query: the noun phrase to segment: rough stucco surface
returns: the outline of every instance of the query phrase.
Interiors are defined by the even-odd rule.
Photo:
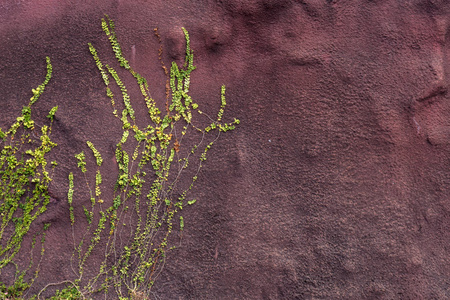
[[[86,45],[92,41],[103,54],[110,50],[98,22],[105,12],[115,20],[124,52],[138,72],[149,78],[154,97],[164,99],[164,77],[157,58],[158,43],[152,29],[158,27],[163,40],[166,62],[183,57],[182,25],[189,30],[198,68],[192,75],[192,94],[202,106],[215,110],[221,84],[227,84],[228,115],[242,120],[238,130],[223,136],[201,173],[194,193],[199,201],[183,213],[186,224],[181,247],[171,253],[153,291],[161,299],[450,299],[450,105],[448,92],[450,59],[450,3],[444,0],[347,0],[269,0],[137,1],[1,0],[0,5],[0,55],[1,127],[11,123],[29,99],[31,90],[43,80],[46,55],[52,58],[54,76],[36,107],[35,115],[43,119],[50,108],[59,105],[53,138],[59,145],[54,155],[61,163],[51,187],[53,200],[39,222],[51,222],[40,276],[32,288],[37,291],[49,282],[58,282],[70,276],[71,237],[68,231],[67,174],[77,166],[72,155],[81,151],[88,138],[111,160],[118,133],[111,130],[113,118],[101,81]],[[110,163],[111,174],[110,183],[114,180],[114,166]],[[0,281],[9,281],[2,273]]]

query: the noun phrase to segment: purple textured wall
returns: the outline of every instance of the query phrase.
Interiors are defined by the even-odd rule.
[[[158,43],[152,29],[158,27],[163,40],[166,62],[182,58],[184,47],[181,25],[189,30],[198,68],[192,75],[192,94],[204,107],[217,101],[220,84],[227,84],[228,115],[241,119],[240,127],[221,139],[215,153],[202,171],[194,193],[199,201],[183,213],[186,225],[181,248],[170,253],[164,272],[158,279],[153,291],[161,299],[449,299],[450,294],[450,101],[448,93],[450,65],[450,3],[444,0],[348,0],[232,0],[172,1],[116,0],[112,1],[26,0],[1,0],[0,5],[0,114],[2,127],[12,122],[29,98],[30,90],[43,80],[45,56],[52,58],[54,75],[37,107],[36,115],[43,117],[54,105],[60,105],[53,138],[59,145],[56,154],[61,163],[51,188],[54,199],[40,222],[51,222],[41,274],[32,287],[37,291],[49,282],[61,281],[70,276],[71,237],[68,233],[67,174],[77,166],[72,154],[80,152],[86,140],[92,140],[102,152],[113,155],[111,148],[117,141],[116,133],[109,130],[113,119],[102,85],[86,45],[92,41],[104,54],[110,49],[100,27],[100,19],[105,12],[114,19],[124,52],[138,72],[149,78],[154,97],[164,99],[164,77],[157,58]]]

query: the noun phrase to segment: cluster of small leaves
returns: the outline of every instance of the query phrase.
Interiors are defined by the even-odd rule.
[[[48,299],[53,300],[62,300],[60,299],[69,300],[75,300],[82,299],[82,295],[75,285],[70,285],[65,288],[61,290],[57,290],[54,296],[53,296]]]
[[[50,125],[38,126],[31,118],[31,108],[41,95],[52,76],[52,64],[47,56],[47,71],[44,82],[32,90],[33,94],[28,105],[23,107],[21,116],[19,116],[9,129],[4,132],[0,129],[0,253],[0,271],[9,264],[16,266],[16,277],[13,285],[8,287],[0,283],[0,295],[6,295],[10,298],[20,297],[31,283],[25,281],[25,275],[31,268],[33,264],[33,255],[31,250],[30,266],[25,270],[19,270],[18,266],[14,261],[15,256],[21,249],[23,239],[38,216],[45,212],[50,199],[48,188],[51,181],[51,172],[58,163],[54,162],[48,167],[47,155],[56,145],[50,138],[53,122],[57,107],[52,108],[49,114]],[[45,224],[41,240],[43,245],[45,240],[45,231],[50,224]],[[31,248],[34,249],[36,239],[35,235]],[[44,255],[44,249],[42,245],[40,256]],[[35,273],[36,277],[39,270],[38,266]]]
[[[120,66],[132,75],[136,81],[148,110],[148,120],[145,126],[139,126],[136,120],[130,95],[118,72],[111,66],[102,62],[94,46],[89,43],[89,49],[106,87],[106,95],[110,98],[114,115],[121,121],[123,133],[115,149],[115,162],[117,163],[118,175],[112,198],[108,202],[101,199],[103,183],[100,167],[103,161],[99,152],[91,142],[86,142],[98,164],[95,176],[95,189],[91,191],[86,174],[86,158],[83,152],[76,155],[79,166],[85,178],[90,194],[92,206],[90,211],[83,206],[88,224],[86,232],[76,248],[78,255],[78,267],[76,285],[76,291],[85,296],[102,291],[106,296],[114,290],[120,299],[128,299],[133,294],[147,294],[164,266],[167,248],[175,225],[181,232],[185,226],[185,219],[179,215],[179,224],[174,218],[183,208],[184,204],[193,205],[197,200],[187,200],[188,193],[193,187],[208,151],[222,132],[233,129],[240,122],[223,123],[222,119],[226,105],[224,85],[221,90],[221,104],[217,118],[213,119],[198,110],[198,106],[189,95],[190,75],[195,69],[189,36],[186,29],[182,27],[186,40],[186,58],[183,66],[172,63],[169,75],[162,61],[160,49],[159,58],[168,77],[166,86],[167,92],[166,114],[162,115],[150,93],[146,79],[134,71],[124,56],[116,35],[114,23],[106,16],[102,21],[102,27],[110,42],[113,51]],[[86,264],[90,255],[97,248],[102,237],[107,238],[103,245],[104,260],[98,267],[98,275],[81,284]],[[187,187],[178,187],[181,176],[188,167],[190,160],[192,168],[190,183]],[[183,137],[189,132],[196,134],[198,141],[193,147],[183,143]],[[200,114],[205,116],[212,122],[205,129],[193,123]],[[72,208],[73,194],[73,177],[69,177],[69,203]],[[95,212],[98,216],[98,225],[91,228]],[[118,102],[113,91],[119,89],[121,98]],[[88,246],[84,247],[86,236],[92,236]],[[180,148],[187,150],[185,157],[180,157]],[[118,106],[124,107],[120,116],[117,112]],[[206,143],[208,135],[212,135],[212,142]],[[71,221],[73,224],[73,213],[71,208]],[[130,133],[135,139],[129,139]]]
[[[53,121],[58,108],[58,106],[56,106],[52,108],[47,116],[47,118],[48,118],[52,121]]]
[[[75,221],[73,210],[74,210],[73,207],[72,203],[73,203],[74,184],[73,179],[73,174],[71,171],[69,174],[69,185],[68,196],[68,200],[70,216],[71,224],[73,225]]]
[[[87,144],[92,151],[94,155],[95,159],[96,157],[96,162],[98,166],[102,166],[101,165],[103,161],[103,160],[100,154],[96,148],[94,146],[92,142],[88,141],[87,140]]]
[[[82,152],[76,155],[75,154],[75,159],[76,157],[78,161],[77,164],[78,166],[84,174],[86,171],[86,165],[84,152],[82,150]]]

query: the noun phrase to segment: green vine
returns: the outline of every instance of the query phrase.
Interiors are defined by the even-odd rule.
[[[234,129],[240,120],[227,123],[221,122],[226,105],[224,85],[220,93],[221,104],[217,117],[213,119],[198,109],[199,105],[189,96],[190,76],[195,69],[188,31],[182,27],[186,41],[186,55],[184,64],[180,67],[173,61],[169,73],[162,60],[160,48],[159,56],[163,69],[168,77],[166,87],[166,113],[162,114],[150,92],[147,80],[135,71],[124,56],[117,38],[113,21],[107,15],[102,21],[102,28],[108,38],[117,61],[121,68],[133,76],[140,91],[148,112],[148,123],[144,126],[138,125],[131,97],[125,84],[121,79],[123,71],[119,72],[110,65],[102,62],[95,47],[89,42],[89,50],[104,82],[107,96],[111,101],[113,115],[117,117],[122,129],[122,135],[116,146],[115,153],[118,174],[112,198],[108,200],[101,199],[103,189],[108,189],[103,184],[101,169],[103,160],[101,155],[92,142],[87,142],[88,147],[97,164],[95,175],[95,189],[91,192],[84,151],[75,155],[91,196],[91,209],[83,207],[87,220],[86,232],[75,248],[73,257],[77,262],[76,279],[70,282],[59,294],[65,296],[70,289],[85,298],[89,298],[98,293],[104,293],[108,299],[113,292],[121,299],[132,299],[139,296],[148,297],[154,283],[164,266],[167,252],[171,247],[174,238],[180,238],[185,225],[185,219],[179,214],[185,205],[192,205],[197,201],[188,196],[206,159],[206,155],[222,133]],[[94,252],[103,254],[103,261],[97,265],[97,274],[89,279],[85,277],[86,266],[93,267],[89,257]],[[74,175],[70,172],[68,199],[71,224],[74,224],[73,202],[78,200],[74,196]],[[203,128],[201,118],[208,121],[207,126]],[[98,220],[97,225],[92,227],[93,220]],[[155,29],[155,33],[161,43],[160,36]],[[180,234],[173,234],[176,227]],[[83,238],[90,236],[90,241]],[[177,214],[179,221],[174,220]],[[120,106],[122,111],[118,113]]]
[[[58,163],[54,162],[48,167],[47,155],[56,145],[50,138],[53,123],[57,107],[52,108],[49,113],[50,125],[39,126],[31,117],[32,107],[43,93],[52,76],[52,64],[47,56],[47,73],[43,82],[37,88],[32,90],[33,95],[30,99],[28,105],[23,107],[21,116],[4,132],[0,129],[0,232],[0,275],[6,266],[11,264],[15,266],[16,271],[13,285],[9,286],[0,281],[0,297],[16,298],[21,296],[30,286],[38,275],[40,262],[35,269],[35,276],[28,280],[26,276],[34,264],[33,248],[35,248],[37,233],[33,238],[30,254],[30,264],[25,270],[21,269],[14,259],[17,254],[22,250],[21,246],[24,238],[29,232],[31,225],[41,214],[45,212],[50,199],[48,188],[51,182],[51,173]],[[45,232],[50,225],[45,223],[41,236],[42,249],[40,255],[44,255]]]
[[[220,105],[217,117],[213,118],[199,110],[199,106],[189,94],[191,73],[196,69],[188,31],[182,27],[186,42],[186,54],[184,63],[181,67],[172,61],[169,71],[162,60],[162,45],[159,49],[159,60],[166,76],[166,97],[165,110],[160,110],[151,95],[147,80],[133,69],[124,56],[116,35],[114,22],[107,15],[100,24],[107,37],[120,68],[102,62],[95,47],[89,42],[89,50],[102,78],[118,127],[122,131],[115,148],[115,162],[117,166],[117,180],[113,186],[107,186],[102,174],[105,163],[100,152],[93,142],[87,141],[86,148],[75,156],[80,173],[69,172],[67,198],[69,210],[68,215],[75,244],[71,263],[75,276],[58,283],[49,283],[37,295],[31,296],[27,294],[32,284],[38,276],[43,255],[46,232],[50,224],[45,224],[41,231],[32,236],[29,265],[25,268],[14,260],[17,254],[23,250],[21,246],[33,223],[45,211],[50,200],[48,188],[51,183],[51,174],[57,163],[53,161],[48,165],[47,155],[56,145],[50,138],[58,106],[53,107],[48,113],[49,125],[38,125],[31,117],[32,107],[43,93],[52,76],[52,65],[47,57],[47,73],[42,84],[35,89],[28,105],[23,107],[22,113],[7,131],[0,130],[0,273],[8,265],[13,265],[16,270],[12,286],[0,281],[0,299],[41,299],[41,295],[51,286],[63,286],[50,299],[91,299],[103,294],[106,299],[146,299],[150,297],[151,289],[166,263],[167,252],[180,243],[187,220],[180,214],[184,207],[193,205],[198,201],[189,195],[207,158],[207,154],[223,132],[235,129],[239,119],[227,123],[222,121],[226,107],[225,86],[220,89]],[[122,78],[126,72],[132,75],[139,89],[148,113],[147,121],[138,120],[133,106],[137,103],[130,95]],[[89,192],[90,205],[76,205],[81,201],[75,188],[75,180],[82,176]],[[85,230],[79,240],[75,240],[75,224],[80,224]],[[41,237],[40,260],[36,262],[35,248],[38,236]],[[90,169],[89,160],[95,161],[95,170]],[[161,38],[155,28],[155,34],[161,46]],[[29,274],[34,268],[34,275]]]

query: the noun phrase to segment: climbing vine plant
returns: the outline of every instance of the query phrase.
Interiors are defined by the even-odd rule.
[[[189,94],[191,73],[195,70],[193,52],[190,47],[190,38],[187,30],[182,28],[186,42],[186,52],[184,64],[180,66],[173,62],[168,69],[162,59],[162,43],[156,28],[155,34],[160,43],[159,59],[167,77],[165,107],[161,110],[151,95],[147,80],[133,69],[123,54],[116,35],[114,22],[107,15],[102,20],[102,28],[110,43],[116,59],[122,71],[118,71],[110,64],[106,64],[92,43],[87,45],[105,86],[106,95],[110,100],[113,115],[117,118],[122,134],[115,146],[115,162],[117,166],[117,179],[113,187],[106,186],[103,179],[104,161],[102,155],[91,141],[87,141],[85,150],[75,155],[80,170],[69,174],[69,188],[67,197],[69,206],[68,217],[73,228],[79,222],[85,223],[85,232],[78,241],[74,236],[74,251],[72,257],[72,265],[76,278],[70,281],[65,281],[66,287],[57,293],[55,297],[90,298],[103,293],[107,299],[143,299],[149,297],[153,285],[164,266],[167,251],[174,248],[174,240],[180,237],[184,228],[184,220],[180,213],[188,205],[193,205],[197,200],[189,198],[189,192],[194,186],[208,153],[221,134],[234,129],[240,120],[226,122],[222,120],[226,106],[225,85],[218,90],[218,113],[214,118],[201,111],[198,104]],[[131,74],[140,91],[141,97],[148,113],[147,121],[138,120],[133,105],[134,101],[121,77],[122,72]],[[75,189],[77,179],[85,182],[90,196],[89,204],[82,207],[84,213],[77,213],[75,203],[81,201]],[[89,159],[95,160],[95,169],[89,168]]]
[[[37,237],[41,235],[41,247],[40,258],[44,253],[45,233],[50,224],[45,224],[40,232],[34,234],[32,238],[31,249],[22,249],[22,244],[25,236],[29,232],[33,222],[46,210],[50,197],[48,189],[51,182],[51,174],[57,163],[53,162],[49,165],[47,159],[48,154],[56,145],[50,138],[54,116],[58,107],[53,107],[47,116],[50,120],[50,124],[40,126],[32,118],[32,105],[36,103],[52,77],[52,64],[47,56],[47,73],[43,82],[37,88],[32,90],[33,95],[27,105],[23,107],[21,115],[16,120],[6,131],[0,130],[0,275],[6,267],[12,265],[16,268],[12,284],[7,286],[4,282],[0,282],[0,298],[14,299],[23,296],[25,291],[29,288],[39,273],[40,259],[36,265],[34,251]],[[21,251],[30,251],[29,265],[23,270],[15,260],[15,256]],[[30,280],[28,274],[34,267],[34,275]]]

